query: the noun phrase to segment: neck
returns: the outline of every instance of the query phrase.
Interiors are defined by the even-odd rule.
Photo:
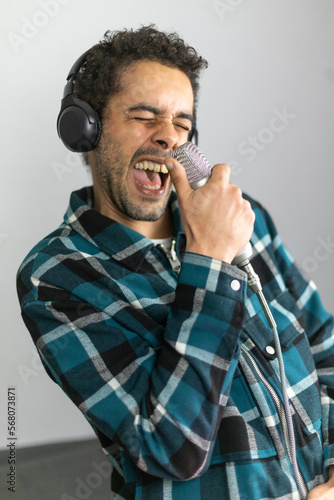
[[[170,208],[168,206],[161,218],[156,221],[144,221],[132,219],[125,214],[121,212],[108,200],[102,199],[99,190],[93,186],[94,198],[94,209],[103,215],[123,224],[150,239],[158,239],[167,238],[173,235],[173,227],[172,216]]]

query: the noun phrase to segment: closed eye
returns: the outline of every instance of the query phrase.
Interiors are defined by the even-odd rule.
[[[157,119],[153,118],[134,117],[132,117],[136,120],[142,122],[148,122],[152,123],[157,121],[155,120]],[[185,131],[190,132],[190,127],[187,126],[179,123],[174,123],[174,126],[177,127],[178,127]]]
[[[184,125],[178,123],[174,123],[174,126],[176,126],[183,129],[184,130],[188,132],[190,132],[190,128]]]
[[[137,117],[133,117],[134,119],[144,121],[150,121],[155,120],[155,118],[151,118]]]
[[[147,118],[137,117],[133,117],[135,120],[143,122],[154,122],[157,121],[153,118]]]

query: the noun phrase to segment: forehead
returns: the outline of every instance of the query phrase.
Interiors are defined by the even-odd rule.
[[[174,111],[182,111],[192,113],[193,103],[194,100],[192,87],[189,79],[186,74],[176,68],[171,68],[160,63],[151,61],[144,60],[135,63],[125,70],[121,77],[121,85],[122,89],[120,93],[112,96],[110,103],[122,102],[130,107],[136,103],[145,102],[149,102],[160,108],[178,108]]]

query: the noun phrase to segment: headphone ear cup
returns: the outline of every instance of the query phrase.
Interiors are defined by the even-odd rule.
[[[74,152],[87,152],[96,148],[100,140],[102,128],[100,118],[95,110],[89,104],[70,94],[63,98],[61,105],[61,109],[57,121],[57,128],[58,134],[65,146],[70,150]]]
[[[196,145],[198,145],[198,131],[196,127],[194,126],[190,132],[189,131],[188,137],[188,141],[190,141]]]

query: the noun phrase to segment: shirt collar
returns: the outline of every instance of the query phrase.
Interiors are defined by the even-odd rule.
[[[126,266],[135,270],[141,265],[147,254],[155,244],[148,238],[128,227],[108,217],[101,214],[93,209],[93,187],[89,186],[76,191],[71,194],[69,207],[64,217],[65,223],[93,245],[116,260],[121,261]],[[175,191],[173,190],[168,204],[172,211],[174,230],[174,235],[183,234]]]

